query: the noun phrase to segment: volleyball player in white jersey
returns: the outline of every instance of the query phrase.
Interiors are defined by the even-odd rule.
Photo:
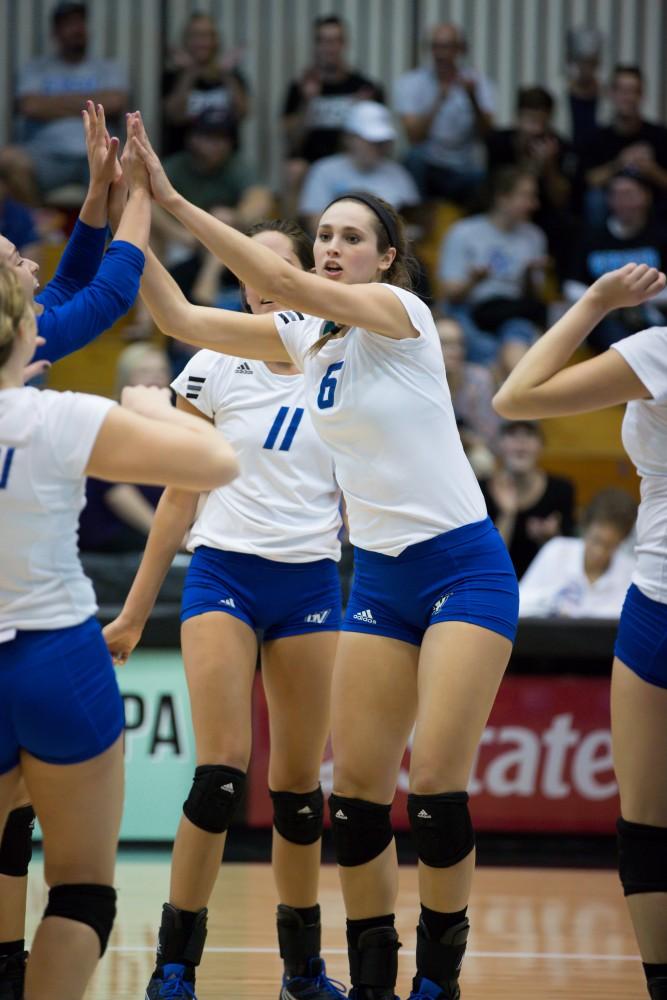
[[[535,418],[587,412],[627,402],[622,431],[624,445],[641,478],[641,500],[637,520],[636,571],[621,613],[612,674],[611,709],[614,762],[620,791],[621,815],[617,824],[620,876],[636,933],[652,1000],[667,1000],[667,327],[653,327],[621,340],[600,356],[566,368],[573,354],[594,327],[612,310],[641,304],[665,287],[665,275],[645,265],[629,264],[598,279],[575,306],[528,351],[496,395],[493,405],[506,418]]]
[[[23,387],[24,368],[35,352],[36,320],[16,275],[4,264],[0,269],[0,547],[3,554],[0,563],[0,828],[4,822],[22,776],[43,831],[48,903],[27,964],[24,996],[29,1000],[58,997],[81,998],[110,933],[115,913],[114,862],[123,801],[122,704],[111,660],[94,617],[96,606],[92,587],[81,569],[77,550],[77,531],[87,473],[111,480],[176,485],[197,490],[218,487],[236,475],[236,459],[224,439],[202,423],[172,409],[167,394],[134,388],[119,407],[109,400],[83,394],[50,392]],[[143,165],[137,159],[135,176],[144,180],[132,188],[118,236],[145,248],[150,221],[150,199]]]
[[[337,650],[333,688],[334,794],[329,802],[346,909],[352,993],[355,1000],[394,1000],[399,940],[393,925],[397,885],[396,854],[389,814],[403,751],[414,725],[408,809],[420,859],[419,877],[422,906],[418,929],[417,966],[412,998],[456,998],[468,927],[466,912],[474,863],[474,837],[465,790],[476,749],[511,651],[518,613],[518,587],[505,547],[486,514],[483,497],[462,449],[447,386],[437,333],[429,310],[407,287],[405,239],[399,217],[386,203],[361,193],[336,200],[321,215],[315,243],[315,274],[305,274],[274,260],[266,249],[193,207],[172,189],[143,132],[140,120],[134,117],[130,128],[140,136],[154,196],[244,281],[266,297],[287,304],[273,316],[246,316],[241,324],[225,312],[195,308],[171,293],[155,260],[149,258],[141,287],[144,300],[165,333],[231,354],[276,361],[292,359],[305,372],[306,400],[315,428],[330,449],[347,506],[351,539],[355,546],[355,578]]]
[[[194,554],[185,582],[182,606],[182,644],[191,701],[197,753],[195,776],[175,841],[169,902],[163,908],[157,963],[146,997],[194,997],[195,973],[204,949],[207,907],[220,866],[227,829],[243,790],[251,747],[251,701],[257,654],[256,629],[262,629],[262,676],[268,701],[271,739],[269,779],[274,812],[273,866],[279,898],[277,921],[280,949],[285,965],[281,1000],[324,1000],[342,994],[327,976],[320,954],[320,911],[317,903],[323,811],[319,771],[329,729],[331,676],[341,615],[341,596],[336,562],[340,557],[340,498],[330,454],[317,436],[304,403],[304,378],[292,364],[249,361],[241,349],[235,358],[208,351],[198,352],[174,382],[179,408],[214,422],[237,451],[243,472],[232,486],[210,493],[194,523],[196,496],[167,489],[158,506],[142,563],[119,619],[104,630],[107,644],[120,660],[126,659],[140,636],[168,568],[191,524],[188,547]],[[295,269],[312,268],[312,242],[296,224],[278,220],[255,226],[252,239]],[[281,308],[247,286],[245,294],[249,312],[263,314]]]

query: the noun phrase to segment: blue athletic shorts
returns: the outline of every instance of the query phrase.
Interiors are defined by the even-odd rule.
[[[14,639],[0,644],[0,774],[9,771],[19,763],[21,748],[42,761],[54,764],[75,764],[95,757],[110,747],[122,732],[124,725],[124,710],[114,668],[98,623],[94,617],[79,625],[55,630],[19,631]]]
[[[636,585],[630,584],[623,606],[614,651],[616,656],[644,681],[667,689],[667,604],[655,601],[644,595]]]
[[[469,622],[499,633],[513,641],[517,630],[519,602],[517,578],[506,547],[491,520],[486,520],[463,526],[408,547],[397,558],[355,547],[354,579],[342,630],[382,635],[420,645],[426,630],[432,624],[447,621]]]
[[[251,554],[224,551],[201,545],[195,551],[187,573],[182,596],[181,621],[212,611],[221,611],[241,619],[253,629],[263,631],[265,640],[322,631],[339,631],[341,622],[341,589],[336,563],[329,558],[306,563],[288,563],[271,560]]]

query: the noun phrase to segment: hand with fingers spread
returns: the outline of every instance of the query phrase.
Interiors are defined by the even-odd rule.
[[[150,178],[150,187],[154,200],[166,208],[178,195],[166,174],[163,167],[148,138],[140,112],[136,112],[128,116],[128,141],[131,137],[137,141],[140,155],[147,170]]]
[[[599,306],[607,312],[617,309],[637,306],[647,301],[664,289],[667,282],[665,274],[645,264],[630,263],[620,268],[609,272],[601,276],[590,288],[586,294]]]
[[[92,101],[88,100],[82,113],[90,174],[90,186],[109,187],[114,180],[119,142],[118,138],[111,138],[106,128],[104,110],[101,104],[95,105]]]

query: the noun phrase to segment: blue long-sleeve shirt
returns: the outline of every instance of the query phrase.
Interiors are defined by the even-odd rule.
[[[93,228],[78,220],[60,262],[55,277],[36,297],[36,301],[44,306],[44,311],[37,319],[38,334],[45,338],[46,343],[38,348],[33,359],[53,362],[85,346],[112,325],[129,310],[136,298],[145,262],[144,254],[134,245],[124,241],[114,240],[104,255],[106,229]]]

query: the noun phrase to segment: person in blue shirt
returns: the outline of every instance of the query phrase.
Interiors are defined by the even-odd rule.
[[[87,195],[54,277],[40,292],[38,279],[39,265],[22,256],[16,246],[4,236],[0,236],[0,261],[15,269],[25,290],[34,301],[39,335],[44,341],[37,350],[33,361],[52,363],[85,346],[111,326],[129,310],[137,296],[144,260],[142,250],[127,241],[113,240],[105,254],[107,231],[107,207],[110,187],[116,175],[118,140],[107,137],[103,110],[89,101],[83,114],[90,169],[90,180]]]
[[[16,273],[30,301],[34,301],[40,344],[26,373],[27,378],[33,377],[49,365],[88,344],[128,311],[137,295],[144,264],[144,254],[138,245],[123,239],[114,240],[106,251],[108,201],[113,181],[118,179],[118,140],[108,138],[103,109],[89,101],[83,115],[90,170],[89,188],[78,219],[53,279],[40,292],[38,279],[39,265],[21,255],[14,244],[0,235],[0,259]],[[28,863],[31,855],[31,833],[35,814],[24,790],[18,792],[0,841],[0,1000],[21,996],[25,964],[24,931]]]

